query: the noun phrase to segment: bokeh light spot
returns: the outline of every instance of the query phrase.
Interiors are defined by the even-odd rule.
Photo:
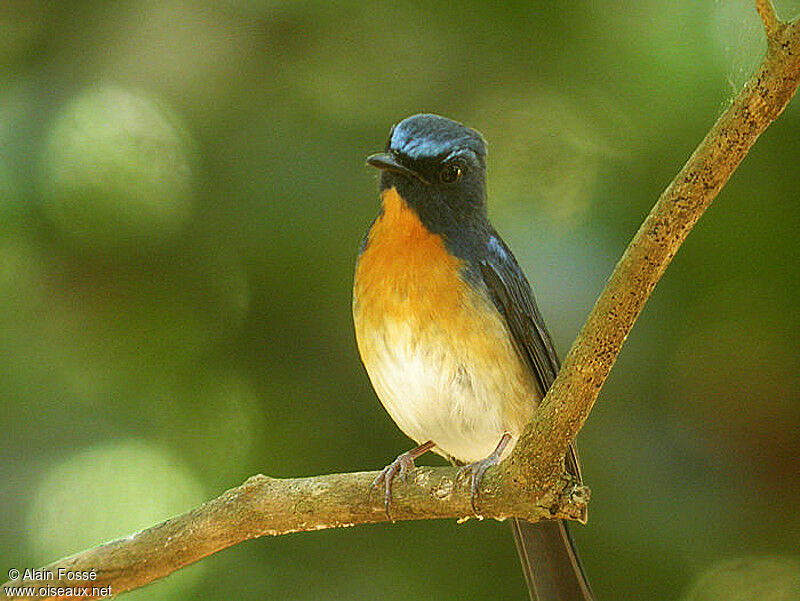
[[[39,184],[44,212],[56,228],[72,239],[98,250],[121,250],[155,245],[177,233],[190,216],[193,199],[192,146],[187,133],[173,114],[147,95],[112,86],[108,86],[82,93],[58,112],[46,135],[40,168]]]
[[[800,560],[793,557],[745,557],[722,562],[714,566],[701,576],[686,599],[688,601],[789,601],[800,598]]]
[[[532,202],[557,222],[572,222],[584,215],[593,200],[600,163],[613,153],[609,145],[587,119],[582,117],[582,109],[566,97],[553,90],[534,89],[525,92],[488,98],[480,121],[488,124],[482,131],[490,142],[490,191],[493,207],[499,211],[508,210],[507,204],[519,210]]]
[[[49,470],[36,491],[27,516],[27,534],[34,557],[44,563],[119,537],[125,536],[189,509],[204,500],[203,490],[194,475],[169,450],[141,441],[132,440],[106,443],[81,450],[64,458]],[[145,589],[148,599],[158,598],[163,599],[177,598],[201,574],[202,570],[196,568],[169,579],[154,592],[152,588]]]

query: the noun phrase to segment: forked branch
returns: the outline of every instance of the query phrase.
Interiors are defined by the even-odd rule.
[[[562,369],[531,424],[508,460],[487,474],[481,494],[481,511],[484,516],[500,518],[515,516],[534,520],[548,518],[582,519],[589,492],[563,475],[563,456],[584,423],[615,360],[648,297],[685,238],[760,135],[782,113],[800,83],[800,23],[780,23],[769,0],[755,0],[768,37],[768,50],[761,66],[722,115],[663,194],[624,253],[568,355]],[[206,504],[156,526],[51,564],[45,568],[57,575],[59,566],[73,572],[95,570],[96,578],[89,587],[110,587],[113,594],[137,588],[227,547],[257,537],[385,521],[381,495],[366,495],[375,472],[343,474],[284,480],[257,476]],[[412,474],[412,486],[396,486],[392,516],[398,520],[471,517],[469,488],[456,481],[453,468],[419,468]],[[44,585],[53,590],[76,585],[72,581],[55,579],[46,582],[6,583],[5,587],[22,584]],[[83,598],[45,591],[32,597],[8,596],[8,598]]]

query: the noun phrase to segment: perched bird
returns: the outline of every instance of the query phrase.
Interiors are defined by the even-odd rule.
[[[355,273],[353,311],[358,349],[376,393],[395,423],[420,446],[402,454],[382,471],[375,484],[383,484],[388,513],[393,480],[413,469],[415,459],[430,449],[471,473],[473,506],[483,472],[508,456],[558,372],[559,361],[529,285],[514,256],[489,221],[486,206],[486,144],[480,133],[454,121],[432,114],[418,114],[393,126],[385,152],[370,156],[366,163],[381,170],[380,186],[381,210],[362,242]],[[565,524],[560,521],[532,523],[514,519],[512,526],[532,601],[585,601],[594,599]],[[577,456],[572,448],[566,460],[567,470],[580,479]]]

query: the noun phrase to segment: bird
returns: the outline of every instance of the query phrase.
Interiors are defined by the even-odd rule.
[[[380,170],[380,210],[362,241],[356,262],[352,306],[357,348],[376,394],[395,424],[419,446],[401,454],[381,471],[372,486],[383,486],[385,509],[389,514],[393,482],[414,470],[414,461],[428,451],[440,454],[470,476],[474,510],[483,473],[508,457],[560,368],[558,357],[529,283],[512,252],[490,222],[487,211],[486,159],[487,143],[478,131],[440,115],[424,113],[411,116],[392,126],[384,152],[368,156],[367,164]],[[565,522],[556,520],[532,523],[517,518],[510,520],[531,601],[593,601],[593,594]],[[564,463],[568,472],[581,481],[577,452],[572,445]]]

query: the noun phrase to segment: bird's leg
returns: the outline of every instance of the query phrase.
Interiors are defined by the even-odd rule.
[[[393,480],[398,476],[406,482],[410,471],[414,469],[414,460],[430,450],[436,445],[433,441],[428,441],[415,448],[400,455],[391,463],[384,468],[374,480],[370,488],[374,488],[383,482],[385,486],[384,491],[384,504],[387,517],[391,520],[390,508]]]
[[[480,483],[486,470],[491,467],[500,463],[500,459],[504,450],[512,438],[509,432],[504,433],[495,449],[488,457],[473,463],[463,466],[458,473],[458,477],[463,477],[466,473],[471,473],[471,502],[473,510],[476,515],[480,515],[476,503],[478,495]]]

